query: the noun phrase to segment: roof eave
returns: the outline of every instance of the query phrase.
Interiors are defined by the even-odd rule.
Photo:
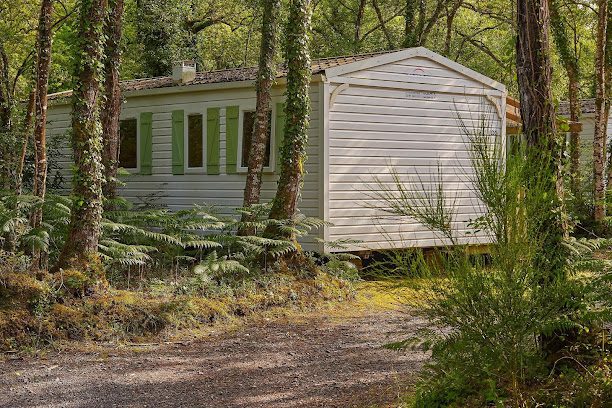
[[[183,85],[128,91],[123,92],[123,97],[127,98],[164,95],[206,91],[236,89],[253,87],[255,80],[244,80],[242,81],[235,81],[211,83],[205,84]],[[70,104],[71,100],[69,96],[61,96],[57,99],[48,101],[50,105],[60,106]],[[312,74],[312,82],[316,83],[324,81],[325,75],[324,71]],[[286,84],[286,77],[280,77],[275,82],[275,86],[281,86]],[[66,93],[66,91],[60,93]]]

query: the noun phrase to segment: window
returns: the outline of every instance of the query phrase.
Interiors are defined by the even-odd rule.
[[[203,115],[199,114],[190,114],[187,118],[187,144],[188,168],[199,168],[203,167]]]
[[[256,116],[254,111],[243,111],[242,134],[242,144],[241,167],[246,168],[248,167],[248,159],[250,151],[252,135]],[[271,138],[271,113],[269,119],[268,136],[264,161],[264,167],[270,167]]]
[[[135,169],[138,167],[137,154],[137,119],[120,120],[120,143],[119,166],[128,169]]]

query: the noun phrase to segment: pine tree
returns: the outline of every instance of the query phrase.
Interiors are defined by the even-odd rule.
[[[280,154],[281,164],[281,172],[274,201],[269,215],[270,219],[284,220],[291,219],[295,216],[303,178],[306,158],[306,149],[308,141],[308,122],[310,106],[309,89],[311,78],[311,73],[309,45],[309,37],[311,29],[311,6],[309,0],[291,0],[288,21],[286,32],[285,57],[288,65],[284,135]]]
[[[122,23],[124,8],[124,0],[110,0],[108,13],[105,24],[105,30],[106,36],[104,70],[105,78],[104,87],[105,93],[104,106],[101,112],[101,118],[103,133],[103,147],[102,160],[104,167],[105,183],[103,189],[104,198],[112,200],[117,196],[117,185],[116,180],[119,161],[120,138],[119,131],[119,122],[121,110],[121,93],[119,77],[119,69],[121,62],[121,49]]]
[[[256,88],[257,92],[256,99],[256,115],[253,132],[251,139],[249,155],[247,160],[248,170],[244,193],[243,205],[245,208],[259,203],[262,181],[262,175],[266,151],[266,146],[269,141],[270,118],[271,108],[271,91],[276,75],[276,65],[275,60],[278,38],[278,17],[280,13],[281,4],[280,0],[263,0],[262,35],[259,64]],[[246,214],[241,218],[245,222],[252,221],[252,217]],[[248,234],[254,234],[250,228],[239,233]]]
[[[101,228],[103,167],[101,162],[102,142],[102,132],[99,113],[102,63],[103,53],[103,31],[107,0],[82,0],[80,4],[79,21],[79,31],[80,51],[76,66],[76,82],[73,93],[72,102],[72,143],[75,161],[75,171],[73,177],[73,203],[69,233],[55,269],[72,267],[88,269],[96,259]]]

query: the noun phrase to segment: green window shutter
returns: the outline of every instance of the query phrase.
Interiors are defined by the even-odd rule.
[[[284,103],[277,103],[276,106],[275,129],[275,133],[274,137],[275,141],[275,147],[276,155],[275,160],[276,166],[275,166],[277,174],[280,174],[281,164],[281,155],[280,153],[284,136],[285,114]]]
[[[172,174],[176,175],[180,175],[184,174],[184,110],[176,110],[172,112]]]
[[[152,175],[152,112],[142,112],[140,115],[140,174],[145,175]]]
[[[207,174],[217,175],[220,174],[220,168],[219,164],[220,154],[220,133],[219,108],[207,108],[207,129],[206,136],[207,134],[206,147],[206,160]]]
[[[238,135],[239,107],[237,106],[228,106],[226,109],[226,170],[227,174],[236,174],[237,172]]]

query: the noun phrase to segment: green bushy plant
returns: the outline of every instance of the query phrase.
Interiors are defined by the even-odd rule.
[[[420,179],[407,183],[393,170],[395,184],[391,187],[380,182],[372,191],[389,214],[415,219],[432,230],[445,245],[434,262],[423,263],[429,274],[445,276],[446,280],[433,288],[433,296],[424,312],[436,329],[423,332],[419,337],[392,344],[393,348],[420,347],[432,351],[432,359],[424,371],[414,405],[420,407],[504,405],[508,401],[524,404],[523,393],[528,386],[547,377],[554,362],[563,357],[574,340],[593,327],[601,327],[604,321],[610,321],[609,291],[609,271],[583,281],[578,273],[577,263],[586,263],[593,250],[606,243],[572,239],[561,241],[555,228],[544,228],[550,222],[561,222],[560,204],[551,193],[551,175],[539,164],[541,159],[524,150],[505,158],[505,152],[485,125],[471,133],[467,132],[474,174],[471,180],[481,205],[482,215],[470,221],[471,234],[489,238],[489,255],[486,260],[470,257],[467,248],[461,244],[466,237],[460,236],[454,230],[456,212],[453,199],[444,187],[439,166],[438,179],[434,184]]]
[[[271,223],[279,230],[295,237],[302,237],[313,229],[325,225],[322,221],[299,214],[292,220],[270,220],[267,216],[270,208],[268,204],[257,205],[247,209],[238,208],[235,216],[219,216],[213,208],[195,205],[191,208],[174,212],[164,208],[152,208],[148,206],[135,206],[122,199],[115,199],[109,209],[104,212],[99,250],[101,259],[113,276],[123,271],[153,269],[170,271],[187,270],[196,265],[200,268],[205,267],[234,277],[245,276],[251,270],[267,271],[273,267],[275,259],[299,249],[293,241],[266,237],[263,233]],[[70,197],[48,194],[44,202],[35,196],[25,194],[17,195],[10,191],[0,191],[0,243],[13,252],[20,250],[28,252],[37,249],[47,252],[50,265],[56,260],[68,231],[72,203]],[[29,225],[29,214],[37,207],[42,207],[44,223],[40,228],[33,229]],[[240,221],[240,215],[246,212],[253,215],[252,220],[247,223]],[[251,235],[242,235],[235,233],[246,227],[255,233]]]

